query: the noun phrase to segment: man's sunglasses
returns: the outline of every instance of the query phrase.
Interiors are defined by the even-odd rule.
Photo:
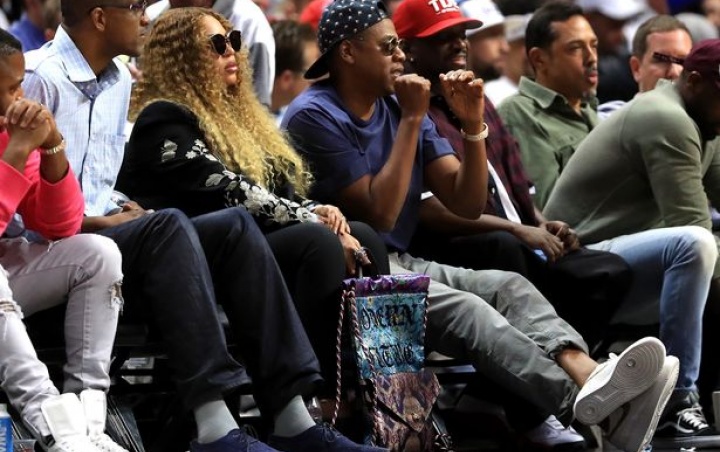
[[[667,63],[674,64],[683,65],[684,59],[665,54],[658,52],[654,52],[652,55],[652,59],[657,62]]]
[[[242,46],[242,36],[240,31],[236,30],[232,30],[226,35],[219,34],[211,35],[209,39],[214,50],[217,54],[221,56],[225,54],[227,50],[227,46],[229,43],[234,52],[238,52]]]
[[[390,38],[380,42],[379,45],[381,53],[386,56],[392,56],[397,48],[403,46],[405,41],[401,39],[396,36]],[[353,38],[361,41],[365,41],[364,37],[361,34]]]

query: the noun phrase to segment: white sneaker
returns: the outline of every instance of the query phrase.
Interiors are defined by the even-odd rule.
[[[72,438],[65,438],[60,441],[55,443],[46,450],[49,452],[99,452],[99,450],[92,444],[87,436],[80,436]]]
[[[105,432],[107,412],[107,404],[106,395],[103,391],[91,389],[85,389],[80,394],[80,400],[82,404],[87,422],[87,435],[98,450],[105,452],[129,452],[113,441]]]
[[[524,433],[524,438],[534,445],[542,447],[544,449],[551,449],[560,445],[564,450],[585,449],[585,442],[583,437],[572,427],[566,427],[561,424],[555,416],[549,416],[543,423],[529,431]]]
[[[103,434],[96,435],[89,437],[93,445],[99,450],[105,452],[129,452],[115,442],[106,434],[102,433]]]
[[[621,406],[645,391],[652,386],[663,368],[666,353],[664,345],[657,338],[649,337],[640,340],[629,346],[619,357],[612,355],[608,361],[597,366],[577,395],[574,407],[574,412],[577,419],[584,424],[589,425],[597,424]]]
[[[40,442],[43,447],[49,452],[101,452],[91,442],[87,435],[87,426],[82,405],[75,394],[63,394],[44,401],[41,405],[41,411],[49,427],[54,442],[47,445]]]
[[[673,356],[667,356],[662,370],[650,389],[624,405],[609,416],[602,426],[608,440],[614,445],[622,450],[630,452],[638,452],[644,450],[650,443],[660,418],[676,384],[679,370],[679,360]]]

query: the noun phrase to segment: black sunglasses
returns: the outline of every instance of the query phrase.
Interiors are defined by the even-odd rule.
[[[668,63],[683,65],[684,59],[665,54],[658,52],[654,52],[652,55],[652,59],[657,62]]]
[[[242,36],[240,31],[236,30],[232,30],[226,36],[221,34],[210,35],[209,39],[215,52],[221,56],[225,54],[227,50],[227,46],[229,43],[234,52],[238,52],[241,48],[242,44]]]

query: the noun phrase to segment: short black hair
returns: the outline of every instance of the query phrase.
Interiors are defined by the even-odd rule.
[[[275,42],[275,73],[276,77],[280,76],[284,71],[289,70],[296,73],[303,73],[306,69],[304,59],[304,50],[306,42],[316,42],[316,34],[312,27],[306,24],[301,24],[295,21],[289,20],[283,20],[274,23],[272,26]]]
[[[575,4],[565,1],[554,1],[544,5],[535,12],[529,22],[526,31],[525,40],[526,48],[528,52],[535,47],[543,49],[549,48],[557,37],[552,26],[552,22],[564,22],[574,16],[583,15],[582,8]]]
[[[657,33],[669,32],[677,30],[684,30],[691,37],[691,33],[683,22],[672,16],[666,15],[659,15],[651,18],[644,22],[637,30],[632,42],[632,54],[638,58],[642,58],[645,54],[647,50],[647,39],[650,34]]]
[[[68,26],[74,26],[81,22],[84,17],[88,14],[88,12],[100,3],[98,0],[61,0],[61,12],[64,24]]]
[[[22,53],[22,45],[20,41],[7,31],[0,29],[0,57],[6,57],[14,54],[19,52]]]
[[[542,6],[545,2],[545,0],[524,0],[520,1],[516,0],[494,0],[495,4],[504,16],[515,15],[520,15],[531,14]]]

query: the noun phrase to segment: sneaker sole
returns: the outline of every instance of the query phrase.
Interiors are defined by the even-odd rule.
[[[665,348],[657,338],[644,338],[635,343],[618,357],[616,366],[612,373],[601,383],[598,389],[576,401],[574,410],[577,420],[587,425],[594,425],[599,423],[611,413],[649,388],[654,382],[662,369],[665,358]]]
[[[667,375],[662,375],[657,378],[665,378],[659,391],[647,398],[642,406],[636,406],[632,408],[640,415],[624,420],[620,427],[627,426],[625,429],[619,428],[611,434],[609,439],[611,443],[618,445],[624,445],[623,449],[632,452],[642,452],[650,442],[666,405],[675,387],[679,372],[679,361],[674,357],[668,357],[667,360],[672,360],[670,366],[672,366]],[[644,428],[644,433],[642,440],[638,443],[639,434]],[[649,391],[656,391],[655,387]]]
[[[677,450],[681,448],[686,449],[711,449],[715,450],[720,448],[720,436],[705,437],[699,436],[695,436],[693,437],[684,437],[670,438],[664,437],[652,439],[652,447],[658,449],[666,449]]]

